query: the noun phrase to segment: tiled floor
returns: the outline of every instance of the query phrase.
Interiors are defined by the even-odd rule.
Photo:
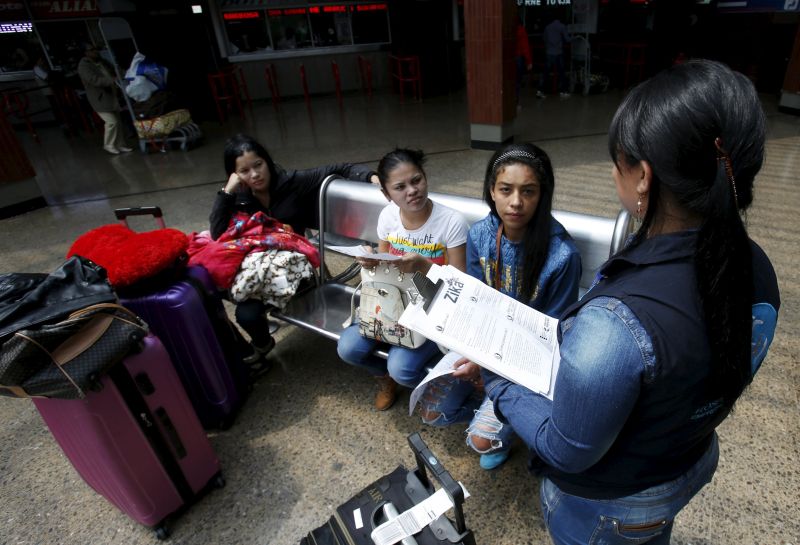
[[[471,493],[465,512],[480,544],[514,545],[548,543],[538,506],[536,480],[526,472],[524,451],[518,444],[509,462],[499,470],[484,472],[463,442],[463,428],[431,429],[407,414],[407,395],[391,410],[380,414],[371,409],[373,385],[368,376],[338,361],[333,343],[288,326],[281,328],[272,371],[259,381],[233,428],[210,435],[229,484],[212,492],[175,522],[170,543],[290,544],[327,519],[336,505],[400,463],[413,463],[404,437],[419,429],[433,451]],[[285,102],[277,114],[269,104],[256,104],[247,122],[204,123],[205,141],[193,151],[109,156],[101,150],[99,135],[70,140],[55,131],[43,130],[41,147],[21,135],[39,171],[39,181],[51,207],[0,221],[0,271],[49,271],[58,266],[71,241],[86,230],[112,221],[114,207],[159,204],[169,225],[188,232],[206,229],[209,206],[224,177],[221,144],[233,132],[242,131],[258,136],[283,166],[301,168],[337,161],[374,163],[393,146],[414,146],[429,152],[428,173],[433,190],[478,196],[488,151],[470,150],[465,96],[457,95],[401,105],[394,95],[376,95],[371,102],[352,94],[340,112],[334,98],[314,98],[311,116],[302,101]],[[720,427],[721,463],[714,479],[678,518],[672,542],[685,545],[796,544],[800,543],[799,472],[798,343],[800,280],[797,173],[800,169],[800,118],[775,113],[774,98],[764,97],[770,123],[767,163],[757,181],[755,204],[749,216],[750,232],[771,257],[779,276],[783,302],[775,343],[764,366],[730,418]],[[29,401],[0,398],[0,544],[150,543],[155,536],[114,509],[81,481],[52,439]],[[551,154],[556,170],[556,208],[613,217],[619,207],[611,180],[605,133],[620,94],[536,100],[530,91],[516,123],[517,140],[533,139]]]

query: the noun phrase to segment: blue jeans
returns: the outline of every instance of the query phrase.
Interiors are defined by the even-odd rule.
[[[496,452],[509,449],[513,431],[510,425],[501,423],[495,415],[492,401],[481,392],[476,390],[472,382],[446,375],[431,382],[419,402],[423,423],[438,427],[443,427],[470,420],[466,441],[467,445],[480,454]],[[476,436],[484,438],[491,442],[491,448],[481,450],[472,443],[471,436]]]
[[[374,376],[382,376],[388,373],[397,383],[412,389],[425,377],[427,365],[442,354],[435,342],[428,340],[416,349],[395,346],[391,346],[388,351],[388,360],[384,360],[372,353],[379,345],[389,347],[373,339],[366,338],[360,335],[358,324],[354,324],[343,330],[337,345],[337,351],[340,358],[347,363],[368,369]]]
[[[567,81],[564,66],[563,54],[558,55],[546,55],[545,68],[540,78],[540,91],[545,92],[546,88],[550,88],[547,85],[553,69],[555,67],[557,74],[557,82],[559,92],[567,92]]]
[[[544,521],[555,545],[625,545],[645,543],[652,545],[668,545],[675,517],[678,513],[704,485],[710,482],[716,469],[719,455],[717,438],[715,433],[711,446],[695,465],[684,474],[676,479],[629,496],[607,500],[588,499],[568,494],[560,490],[551,480],[544,478],[541,485],[540,498]]]

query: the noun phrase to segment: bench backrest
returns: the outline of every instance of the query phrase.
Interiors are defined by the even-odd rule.
[[[374,185],[329,177],[323,184],[320,193],[320,224],[322,228],[320,235],[322,245],[351,245],[363,241],[377,244],[377,223],[380,212],[388,203],[381,191]],[[590,286],[599,267],[615,252],[621,247],[631,228],[631,219],[628,213],[622,209],[616,219],[606,218],[564,211],[553,211],[553,216],[563,225],[573,238],[581,254],[583,270],[580,286],[585,290]],[[490,209],[482,199],[431,192],[429,197],[439,203],[459,211],[470,225],[488,214]],[[324,246],[321,257],[324,263]]]

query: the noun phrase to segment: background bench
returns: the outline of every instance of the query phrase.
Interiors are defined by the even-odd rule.
[[[292,299],[285,311],[272,313],[273,317],[312,331],[333,340],[338,340],[351,310],[351,300],[355,287],[327,276],[326,258],[333,252],[326,247],[333,245],[378,244],[377,223],[380,211],[389,203],[376,185],[344,180],[332,174],[321,185],[319,201],[319,246],[323,272],[316,287]],[[563,225],[573,238],[581,254],[583,271],[580,283],[581,295],[591,284],[597,271],[610,255],[620,249],[632,226],[632,218],[623,209],[615,219],[563,211],[553,211],[553,216]],[[461,212],[470,225],[486,216],[490,209],[482,199],[430,192],[430,199]],[[375,351],[378,356],[386,357],[386,351]]]

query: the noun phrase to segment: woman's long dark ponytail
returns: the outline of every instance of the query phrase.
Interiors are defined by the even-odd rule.
[[[630,165],[645,161],[651,165],[653,176],[646,215],[632,243],[637,244],[645,238],[659,215],[663,193],[668,192],[687,210],[701,218],[694,256],[696,278],[712,353],[710,390],[730,408],[751,380],[750,351],[752,324],[753,278],[751,248],[742,215],[752,202],[753,181],[764,160],[765,117],[752,82],[718,62],[698,60],[668,69],[634,89],[625,99],[613,119],[609,133],[609,151],[614,162]]]

